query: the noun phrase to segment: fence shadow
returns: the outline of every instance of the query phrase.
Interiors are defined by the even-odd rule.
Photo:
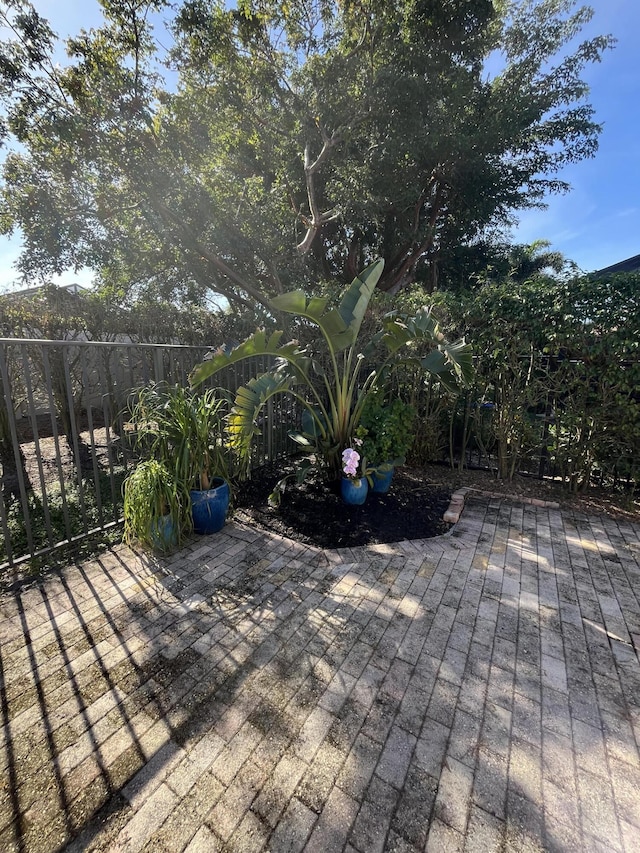
[[[574,706],[572,660],[554,657],[557,673],[540,655],[542,631],[564,631],[567,648],[578,648],[575,627],[560,628],[551,612],[532,619],[527,590],[540,571],[534,552],[536,529],[520,510],[488,507],[486,501],[460,525],[457,537],[421,545],[326,553],[233,526],[209,540],[195,541],[170,559],[152,563],[123,548],[2,600],[0,694],[3,734],[0,848],[24,853],[126,846],[127,826],[141,812],[138,843],[186,844],[199,826],[212,844],[238,837],[246,797],[256,827],[268,837],[295,794],[308,836],[316,825],[331,838],[349,835],[357,849],[371,849],[374,828],[388,834],[386,842],[425,847],[429,833],[462,843],[464,833],[525,849],[529,843],[554,852],[581,847],[583,826],[600,838],[595,822],[584,817],[583,778],[595,780],[603,737]],[[501,605],[489,559],[507,549],[517,552],[518,572],[508,583],[519,591]],[[324,807],[335,789],[355,805],[349,819]],[[612,651],[607,635],[589,632],[589,642],[601,641],[600,664]],[[542,788],[552,778],[556,810],[551,809]],[[568,585],[568,567],[554,570],[559,588]],[[614,701],[626,708],[624,695],[609,691],[606,708]],[[598,796],[614,810],[603,778]],[[628,659],[630,687],[640,668]]]

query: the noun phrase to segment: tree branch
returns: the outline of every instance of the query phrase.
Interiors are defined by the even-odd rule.
[[[441,210],[444,192],[444,184],[439,180],[435,185],[436,187],[430,211],[425,237],[416,247],[415,243],[406,253],[406,257],[393,268],[381,280],[381,289],[387,292],[395,293],[402,287],[404,279],[414,270],[421,257],[432,247],[435,235],[435,225]]]
[[[299,254],[303,255],[308,253],[315,237],[322,225],[339,217],[339,212],[333,209],[322,214],[317,201],[314,176],[329,155],[330,151],[340,140],[340,133],[335,129],[330,138],[324,129],[320,128],[323,140],[323,146],[317,158],[312,162],[309,142],[305,147],[304,156],[304,169],[307,194],[311,218],[308,224],[305,237],[296,247]]]
[[[271,310],[268,298],[259,290],[248,282],[230,267],[215,253],[204,247],[185,224],[183,220],[172,211],[168,206],[158,199],[154,199],[152,203],[160,216],[177,229],[182,243],[189,249],[195,252],[207,261],[220,273],[231,281],[248,295],[265,307]]]

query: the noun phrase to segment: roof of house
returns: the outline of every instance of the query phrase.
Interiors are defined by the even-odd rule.
[[[622,272],[632,272],[640,270],[640,254],[597,271],[595,275],[599,275]]]
[[[0,294],[1,298],[11,301],[18,301],[22,299],[31,297],[41,291],[45,285],[40,285],[32,287]],[[76,283],[55,286],[60,291],[65,291],[70,294],[75,295],[79,295],[87,292],[87,289]]]

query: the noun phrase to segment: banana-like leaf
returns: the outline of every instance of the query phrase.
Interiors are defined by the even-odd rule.
[[[441,350],[435,349],[428,354],[427,356],[420,359],[420,366],[429,373],[435,375],[439,375],[449,368],[445,354]]]
[[[234,348],[229,351],[222,348],[213,353],[211,357],[195,367],[189,377],[191,386],[196,386],[223,368],[253,356],[269,355],[291,361],[302,360],[304,351],[300,349],[296,342],[280,343],[283,335],[283,331],[276,331],[268,336],[264,330],[258,330],[256,333]]]
[[[460,392],[460,387],[455,372],[448,367],[436,373],[439,383],[444,387],[444,389],[454,394]]]
[[[378,259],[366,268],[353,281],[341,300],[338,310],[347,329],[349,339],[345,346],[351,346],[356,340],[369,303],[384,268],[384,259]]]
[[[314,409],[313,414],[309,409],[304,408],[301,416],[302,432],[298,431],[288,431],[288,437],[301,446],[309,450],[317,448],[322,434],[321,430],[326,427],[326,419],[320,410]]]
[[[287,292],[273,297],[270,301],[271,305],[275,308],[286,313],[301,314],[306,311],[307,305],[307,298],[305,293],[301,290]]]
[[[461,340],[452,344],[445,342],[424,357],[420,359],[420,365],[426,371],[437,376],[446,384],[445,374],[450,374],[452,386],[449,390],[459,390],[460,385],[468,385],[471,381],[473,376],[472,349],[470,345]]]
[[[428,308],[422,308],[413,316],[409,317],[395,313],[389,314],[385,319],[382,339],[390,353],[396,352],[407,343],[414,340],[427,341],[437,345],[446,342],[444,336],[440,331],[438,324]]]
[[[262,408],[269,399],[277,394],[290,391],[293,380],[292,376],[277,371],[262,374],[238,389],[235,400],[227,421],[227,430],[230,445],[237,451],[240,458],[246,462],[249,458],[252,441],[255,436],[260,435],[260,429],[257,423],[257,419]]]
[[[268,498],[268,502],[269,506],[276,508],[280,506],[281,497],[287,486],[288,481],[294,478],[298,484],[302,483],[309,471],[315,468],[315,463],[308,459],[304,459],[300,464],[294,474],[289,474],[279,480],[276,484],[273,491]]]
[[[314,375],[320,378],[324,378],[326,375],[326,370],[323,364],[319,360],[315,359],[310,359],[309,372],[313,371]]]
[[[447,356],[449,362],[461,383],[468,386],[472,381],[474,373],[473,364],[473,353],[472,346],[461,339],[453,343],[447,343],[443,348]]]
[[[429,307],[421,307],[409,321],[409,325],[414,329],[416,334],[425,337],[429,337],[435,340],[440,341],[444,339],[437,322]]]
[[[473,373],[472,356],[472,347],[463,340],[452,343],[446,340],[440,329],[438,324],[428,308],[423,308],[413,317],[405,317],[395,314],[388,315],[385,321],[384,329],[376,338],[376,343],[382,341],[390,354],[395,355],[407,344],[413,341],[428,342],[434,345],[433,351],[419,361],[422,368],[432,374],[437,375],[448,390],[456,390],[460,384],[466,385],[471,381]]]
[[[309,374],[313,364],[312,359],[308,356],[302,350],[298,350],[293,356],[288,359],[284,359],[277,357],[275,363],[275,369],[279,372],[294,377],[300,382],[310,384]]]
[[[276,296],[271,301],[271,305],[280,311],[308,319],[320,326],[329,337],[340,335],[346,330],[346,325],[338,309],[331,309],[325,313],[328,299],[324,298],[311,297],[308,301],[303,291],[298,290]]]
[[[293,431],[289,431],[287,434],[289,438],[299,445],[308,449],[314,448],[315,444],[311,441],[310,441],[309,437],[302,433]]]
[[[473,376],[472,351],[471,346],[463,341],[459,341],[452,344],[444,343],[420,360],[421,367],[426,371],[437,376],[446,389],[453,392],[459,391],[461,386],[469,385]]]
[[[308,409],[304,409],[302,412],[301,419],[302,429],[306,435],[314,438],[319,436],[322,430],[327,428],[326,420],[321,411],[314,408],[313,413]]]
[[[319,317],[323,315],[326,309],[328,301],[328,297],[312,297],[309,301],[307,308],[310,315]]]
[[[387,322],[381,336],[381,339],[389,353],[393,354],[397,352],[409,342],[416,339],[415,333],[406,325],[398,319],[391,322]]]
[[[355,278],[343,296],[338,307],[326,311],[328,299],[317,297],[307,299],[304,293],[298,290],[276,296],[271,301],[271,305],[278,310],[307,318],[319,326],[333,351],[337,353],[355,343],[367,308],[385,264],[382,259],[378,259]]]

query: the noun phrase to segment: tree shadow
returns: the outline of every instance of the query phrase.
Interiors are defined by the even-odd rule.
[[[235,837],[244,811],[224,797],[246,797],[255,825],[276,843],[292,819],[306,838],[316,827],[364,851],[380,843],[371,833],[384,832],[385,849],[423,849],[431,836],[462,844],[466,836],[486,840],[483,849],[569,849],[564,823],[548,818],[541,789],[543,746],[535,741],[557,734],[559,767],[581,749],[580,767],[597,762],[599,731],[587,725],[566,729],[574,682],[547,687],[545,679],[562,677],[543,668],[540,634],[523,598],[502,602],[489,555],[518,543],[522,575],[535,573],[521,516],[483,502],[480,517],[489,535],[479,551],[465,551],[464,518],[454,539],[328,553],[234,526],[211,538],[194,541],[170,558],[154,561],[122,548],[3,601],[0,698],[5,734],[3,772],[9,782],[0,813],[0,848],[22,851],[89,850],[116,843],[134,812],[163,785],[173,807],[148,830],[150,844],[162,821],[195,806],[205,777],[211,789],[200,823],[220,845]],[[353,810],[331,816],[327,802],[336,789]],[[556,788],[569,807],[585,808],[557,775]],[[176,779],[194,767],[193,789]],[[296,817],[287,811],[293,795],[300,804]],[[551,614],[545,613],[545,628],[557,629]]]

